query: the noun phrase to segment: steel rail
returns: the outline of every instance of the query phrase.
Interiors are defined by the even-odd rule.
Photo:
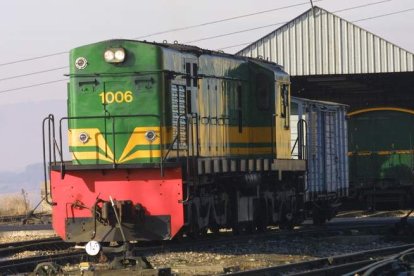
[[[350,272],[356,268],[365,266],[368,264],[377,262],[379,258],[384,258],[389,256],[406,250],[414,247],[414,244],[408,244],[406,245],[389,247],[380,249],[370,250],[337,256],[333,256],[309,261],[258,269],[232,273],[232,275],[243,275],[247,276],[258,275],[308,275],[306,276],[315,275],[339,275],[345,273]]]
[[[33,272],[33,271],[39,263],[46,262],[53,262],[57,264],[62,265],[69,263],[73,264],[74,263],[79,262],[88,258],[87,253],[78,251],[76,252],[67,252],[54,254],[50,255],[38,256],[31,257],[18,259],[12,259],[4,260],[0,261],[0,275],[8,275],[14,273],[20,273]]]
[[[73,244],[64,242],[61,238],[55,237],[47,238],[34,240],[15,242],[0,244],[0,257],[4,257],[12,254],[25,251],[42,250],[49,250],[60,249],[58,250],[66,249],[74,245]]]
[[[178,240],[167,241],[139,242],[133,249],[139,251],[157,250],[157,245],[163,244],[158,248],[173,247],[176,249],[181,247],[185,248],[190,247],[207,245],[227,243],[243,242],[250,239],[261,240],[272,238],[281,239],[288,239],[292,237],[314,237],[344,235],[355,235],[355,233],[361,234],[365,233],[372,234],[383,234],[388,232],[391,222],[377,223],[368,222],[365,224],[359,221],[358,224],[353,225],[348,223],[347,225],[340,224],[336,225],[314,226],[305,225],[298,229],[290,230],[283,230],[275,229],[260,233],[253,233],[234,236],[232,232],[222,233],[218,235],[210,235],[201,236],[195,241],[191,238],[185,238]],[[56,249],[66,249],[74,245],[73,243],[68,243],[57,237],[48,238],[33,240],[0,244],[0,257],[6,256],[12,254],[25,251]]]
[[[222,245],[225,243],[231,244],[244,243],[253,239],[257,241],[269,239],[290,239],[296,237],[312,237],[344,235],[355,235],[355,229],[360,234],[367,232],[371,234],[375,231],[382,231],[391,225],[389,223],[377,224],[370,223],[364,225],[360,223],[353,225],[327,225],[323,227],[305,227],[291,231],[281,230],[274,230],[263,233],[249,234],[234,236],[231,232],[223,233],[220,235],[207,235],[199,240],[188,238],[181,240],[176,240],[160,242],[141,242],[132,246],[132,252],[136,255],[144,256],[155,252],[190,250],[194,250],[206,247],[210,247],[217,244]],[[86,253],[77,251],[69,253],[61,253],[57,255],[41,256],[34,258],[0,260],[0,272],[3,272],[5,268],[9,271],[25,272],[33,270],[38,263],[57,260],[57,263],[61,262],[70,262],[61,259],[67,257],[71,259],[75,256],[79,257],[77,261],[88,259]],[[74,244],[66,243],[56,238],[51,238],[34,241],[4,244],[0,246],[0,256],[9,255],[14,253],[39,249],[44,250],[49,249],[67,249]],[[348,266],[348,271],[368,264],[371,262],[365,262],[362,255],[370,253],[368,252],[344,255],[349,259],[352,255],[356,261],[361,263],[351,266],[344,261],[345,257],[341,256],[330,258],[324,258],[299,264],[295,264],[279,267],[274,271],[286,269],[291,269],[302,266],[303,269],[317,269],[324,265],[329,267],[329,269],[334,269],[334,265]],[[252,274],[241,274],[244,275],[260,275],[255,273],[261,273],[266,271],[258,270]],[[414,244],[396,248],[405,248],[414,246]],[[374,252],[379,251],[384,251],[384,249],[371,251]],[[395,249],[385,249],[391,251]]]

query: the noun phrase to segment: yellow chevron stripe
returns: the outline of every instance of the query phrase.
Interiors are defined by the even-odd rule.
[[[153,151],[142,150],[134,153],[130,156],[126,158],[134,148],[135,146],[144,145],[160,145],[160,127],[136,127],[132,133],[125,148],[124,149],[119,159],[119,163],[125,162],[135,158],[143,158],[150,157],[154,154],[155,150]],[[149,142],[145,137],[145,133],[151,130],[155,131],[156,135],[157,135],[155,141]],[[160,156],[160,152],[158,149],[158,157]],[[143,154],[148,153],[150,154]]]
[[[69,132],[69,146],[78,147],[89,147],[93,146],[97,147],[103,151],[103,152],[107,152],[108,157],[112,160],[113,160],[114,156],[112,151],[111,151],[110,147],[108,147],[103,135],[102,134],[99,129],[95,128],[87,128],[85,129],[70,129]],[[79,135],[82,133],[87,133],[89,137],[89,140],[85,143],[84,143],[79,140]]]
[[[125,158],[119,163],[124,163],[131,160],[138,158],[160,158],[161,156],[161,151],[159,150],[140,150],[135,152],[126,158]]]

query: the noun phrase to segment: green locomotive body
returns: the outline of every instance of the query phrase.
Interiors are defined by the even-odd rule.
[[[74,164],[97,164],[143,162],[160,162],[161,139],[154,139],[151,143],[144,138],[146,131],[153,131],[159,138],[161,129],[165,127],[165,118],[161,116],[165,89],[165,73],[162,69],[162,53],[159,47],[144,43],[138,43],[131,41],[112,41],[81,47],[71,51],[70,80],[68,96],[68,114],[70,118],[69,123],[69,144],[73,157]],[[116,49],[125,55],[123,63],[112,63],[105,60],[104,54],[107,50],[115,55]]]
[[[97,164],[160,163],[163,159],[174,158],[189,147],[194,146],[189,150],[191,156],[238,158],[277,158],[290,159],[289,128],[289,77],[276,65],[202,50],[195,47],[189,47],[120,40],[113,40],[77,48],[71,51],[70,83],[68,101],[70,150],[73,155],[73,164]],[[121,62],[109,62],[105,60],[104,53],[112,50],[114,57],[117,50],[123,53],[125,59]],[[188,132],[188,119],[198,125],[198,138],[195,129]],[[281,115],[276,118],[276,125],[272,122],[277,106]],[[187,114],[195,115],[191,119],[187,118]],[[273,137],[272,128],[276,134]],[[272,104],[279,101],[279,105]]]

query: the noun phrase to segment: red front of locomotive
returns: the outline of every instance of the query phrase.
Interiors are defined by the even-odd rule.
[[[180,230],[184,223],[182,197],[182,181],[181,168],[165,168],[162,177],[159,169],[128,169],[106,170],[67,170],[63,178],[59,170],[52,170],[51,177],[51,192],[54,204],[53,209],[53,227],[59,236],[66,241],[79,242],[86,242],[93,240],[104,242],[116,241],[147,240],[163,240],[172,238]]]

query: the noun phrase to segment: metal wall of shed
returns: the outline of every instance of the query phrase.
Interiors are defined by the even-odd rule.
[[[288,73],[294,76],[332,74],[380,73],[414,71],[414,58],[413,54],[321,8],[315,6],[314,11],[310,10],[299,16],[285,25],[250,45],[236,54],[251,57],[260,57],[277,63],[283,66]]]

